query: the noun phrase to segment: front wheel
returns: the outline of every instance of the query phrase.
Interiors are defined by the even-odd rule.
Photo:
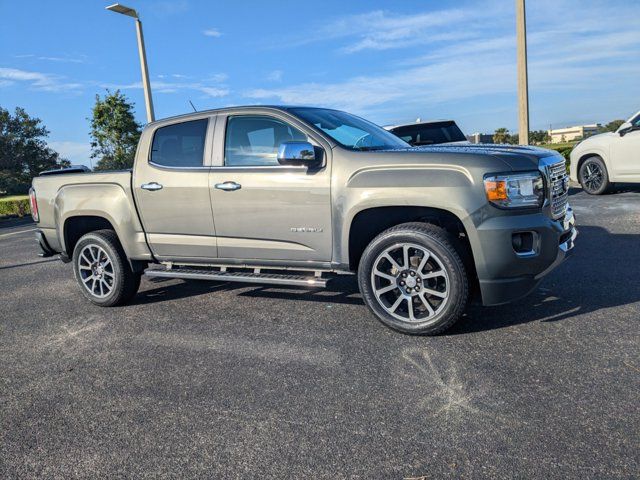
[[[405,333],[433,335],[443,332],[456,322],[465,309],[468,298],[468,283],[464,263],[454,245],[456,241],[444,230],[434,225],[421,223],[406,223],[389,229],[377,236],[364,251],[358,271],[358,282],[365,302],[382,323],[394,329]]]
[[[132,270],[127,258],[114,231],[110,230],[100,230],[83,235],[74,248],[73,257],[74,275],[84,296],[93,303],[100,306],[114,306],[123,304],[133,297],[139,288],[141,276]]]
[[[578,174],[578,179],[584,191],[592,195],[599,195],[604,193],[610,188],[610,184],[607,169],[602,159],[596,156],[593,156],[586,159],[580,167]]]

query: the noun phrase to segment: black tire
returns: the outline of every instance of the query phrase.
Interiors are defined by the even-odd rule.
[[[586,159],[580,166],[578,174],[578,179],[584,191],[592,195],[600,195],[605,193],[611,188],[611,184],[609,180],[608,172],[605,164],[601,158],[597,156],[593,156]]]
[[[402,224],[388,229],[377,236],[367,247],[362,255],[358,270],[358,283],[365,302],[380,321],[388,327],[404,333],[424,335],[434,335],[444,332],[456,322],[465,310],[469,294],[469,284],[464,263],[457,248],[458,240],[443,229],[431,224],[415,222]],[[403,251],[407,244],[408,271],[404,259],[402,265],[399,258],[396,264],[403,269],[395,268],[385,255],[386,252],[393,257],[395,251]],[[378,273],[373,274],[374,265],[380,272],[383,264],[391,266],[387,276],[394,277],[397,287],[381,295],[382,290],[389,290],[395,283],[387,278],[378,281]],[[427,294],[438,290],[449,293],[444,299],[430,297],[426,299],[431,309],[424,303]],[[409,286],[409,280],[403,281],[407,272],[415,278]],[[383,304],[400,302],[394,312],[389,312],[393,306]],[[425,278],[443,271],[446,273],[435,279]],[[417,309],[422,308],[425,316],[415,315]],[[416,285],[416,279],[424,276],[423,283]],[[425,256],[433,266],[429,264],[421,265]],[[389,282],[385,285],[375,284],[380,281]],[[422,293],[415,292],[422,287]],[[435,283],[426,282],[440,282],[440,287]]]
[[[75,246],[73,254],[73,262],[74,276],[80,287],[82,294],[94,304],[105,307],[121,305],[127,302],[137,293],[141,279],[141,274],[133,271],[115,232],[111,230],[99,230],[83,235]]]

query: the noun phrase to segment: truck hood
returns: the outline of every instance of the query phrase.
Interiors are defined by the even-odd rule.
[[[563,158],[560,154],[552,150],[531,146],[521,146],[502,144],[441,144],[437,145],[398,149],[392,150],[396,152],[405,151],[415,153],[487,155],[501,160],[514,170],[521,170],[534,168],[538,168],[541,159],[556,156],[560,162]]]

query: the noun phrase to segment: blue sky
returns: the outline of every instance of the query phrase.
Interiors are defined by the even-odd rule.
[[[157,118],[188,112],[190,99],[199,110],[232,105],[285,103],[328,106],[357,113],[382,125],[423,119],[455,118],[466,132],[491,132],[502,126],[515,130],[517,125],[514,0],[460,1],[277,1],[122,0],[139,11],[143,21]],[[0,0],[0,107],[11,109],[18,105],[42,119],[51,132],[49,143],[74,163],[89,163],[88,121],[95,94],[119,88],[135,102],[137,119],[143,124],[145,116],[133,19],[103,10],[111,2],[93,0],[57,2],[24,0],[18,3]],[[640,109],[640,2],[636,0],[597,1],[587,0],[529,0],[527,7],[531,127],[539,129],[625,118]]]

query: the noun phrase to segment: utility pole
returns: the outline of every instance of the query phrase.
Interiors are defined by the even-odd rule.
[[[516,12],[517,66],[518,95],[519,115],[519,143],[525,145],[529,145],[529,112],[528,89],[527,56],[526,29],[526,23],[525,0],[515,0]]]
[[[148,72],[147,61],[142,28],[142,24],[136,11],[133,9],[117,3],[107,7],[105,9],[128,16],[135,18],[136,26],[138,50],[140,61],[143,87],[145,100],[147,119],[148,122],[153,122],[155,119],[150,82]]]

